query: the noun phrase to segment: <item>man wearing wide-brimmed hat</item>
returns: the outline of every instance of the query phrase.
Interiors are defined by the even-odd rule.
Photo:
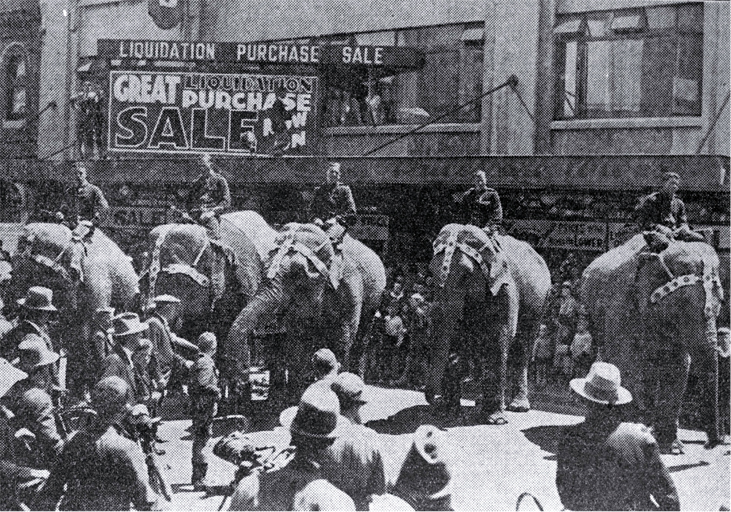
[[[16,382],[3,399],[3,404],[15,414],[15,425],[29,430],[35,435],[37,450],[29,454],[27,462],[35,467],[48,468],[54,464],[62,446],[62,441],[57,429],[53,413],[54,408],[51,396],[53,385],[53,377],[50,368],[59,360],[59,354],[49,350],[43,339],[34,334],[27,334],[18,347],[19,351],[18,368],[26,374],[26,378]]]
[[[621,386],[620,370],[614,365],[604,362],[595,362],[586,378],[573,379],[570,383],[571,390],[582,398],[587,410],[585,421],[568,429],[558,448],[558,463],[556,481],[558,491],[564,506],[571,510],[680,510],[677,491],[667,468],[661,459],[657,442],[645,425],[621,422],[621,406],[632,402],[632,394]]]
[[[322,466],[323,475],[353,498],[357,510],[368,510],[368,504],[371,496],[384,494],[386,490],[386,482],[381,443],[376,432],[362,424],[361,409],[369,401],[368,391],[362,379],[356,374],[344,372],[339,374],[331,384],[331,388],[338,397],[342,414],[348,421],[348,426],[328,450],[328,455]]]
[[[19,503],[23,501],[23,490],[33,486],[33,484],[45,481],[49,474],[48,470],[30,467],[15,451],[16,444],[15,433],[18,427],[10,424],[16,415],[0,402],[0,510],[20,510]],[[28,375],[5,360],[0,358],[0,399],[6,396],[9,390],[13,388],[16,383],[25,379]]]
[[[105,358],[102,364],[102,372],[99,380],[112,376],[118,377],[125,381],[128,387],[130,395],[128,399],[130,403],[134,403],[138,394],[136,385],[133,358],[134,353],[140,346],[143,334],[148,329],[147,324],[140,321],[138,315],[134,313],[122,313],[114,318],[112,322],[113,336],[115,345],[111,354]]]
[[[174,334],[170,326],[178,318],[181,300],[171,294],[165,294],[154,297],[153,301],[155,308],[154,312],[146,322],[149,328],[148,337],[151,341],[153,346],[153,371],[158,389],[166,389],[171,382],[174,373],[180,375],[184,374],[186,360],[175,351],[180,349],[190,351],[192,357],[198,352],[196,345]]]
[[[255,473],[242,479],[239,483],[233,495],[229,510],[291,510],[295,494],[306,487],[310,482],[322,478],[320,468],[327,455],[327,450],[342,432],[348,420],[341,416],[338,399],[334,392],[323,385],[312,385],[304,392],[298,407],[285,410],[280,416],[280,423],[291,432],[291,445],[297,449],[292,460],[282,469],[269,473]]]
[[[10,361],[17,358],[17,347],[26,334],[36,334],[43,339],[50,350],[55,350],[49,332],[49,324],[52,315],[58,311],[53,304],[53,292],[48,288],[40,286],[33,286],[28,289],[25,297],[16,302],[22,307],[21,320],[5,337],[0,348],[0,356]]]

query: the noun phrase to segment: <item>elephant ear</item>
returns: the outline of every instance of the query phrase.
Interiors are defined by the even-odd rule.
[[[486,237],[482,251],[483,257],[487,262],[489,267],[488,284],[491,293],[494,297],[499,292],[503,285],[509,284],[511,280],[508,264],[504,251],[500,247],[499,241],[490,237]]]
[[[68,264],[71,274],[75,281],[84,282],[84,269],[83,271],[84,260],[87,255],[87,249],[85,245],[82,241],[72,241],[68,253],[69,255]]]

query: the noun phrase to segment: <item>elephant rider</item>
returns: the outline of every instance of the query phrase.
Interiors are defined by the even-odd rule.
[[[41,338],[49,350],[54,351],[54,344],[51,339],[49,325],[53,314],[59,310],[53,305],[53,292],[48,288],[40,286],[33,286],[28,289],[26,297],[17,301],[22,308],[21,319],[17,325],[7,333],[0,346],[0,356],[11,361],[17,358],[19,345],[26,335],[35,334]],[[52,370],[55,386],[59,387],[59,365],[54,364]]]
[[[176,335],[172,331],[170,326],[179,316],[180,299],[165,293],[154,298],[155,309],[153,314],[148,318],[147,323],[149,329],[147,337],[152,341],[153,373],[158,389],[163,391],[172,384],[179,383],[188,365],[187,360],[178,353],[182,350],[186,350],[193,356],[198,353],[198,346]]]
[[[100,188],[90,183],[87,178],[87,170],[85,162],[76,162],[76,185],[68,188],[65,193],[67,199],[56,214],[56,220],[65,224],[71,229],[78,238],[90,238],[93,234],[95,227],[103,217],[109,208],[109,204]]]
[[[38,510],[55,510],[62,497],[61,510],[129,510],[132,503],[136,510],[161,510],[159,498],[150,487],[145,455],[138,443],[128,438],[122,423],[129,413],[127,401],[130,391],[125,381],[112,375],[99,381],[91,392],[92,406],[98,415],[94,423],[73,436],[63,451],[58,465],[52,469],[50,476],[34,507]]]
[[[193,220],[206,228],[211,239],[220,239],[220,216],[231,207],[231,197],[228,183],[224,176],[216,172],[210,154],[202,154],[200,162],[204,170],[193,184],[188,196],[187,205],[188,213]]]
[[[337,244],[341,242],[349,226],[354,223],[357,211],[350,186],[341,183],[340,162],[329,162],[326,174],[326,182],[315,188],[310,210],[310,221],[324,228],[332,240]]]
[[[638,205],[635,209],[636,220],[642,230],[647,231],[658,231],[671,238],[687,241],[705,241],[701,234],[690,229],[688,225],[688,220],[684,203],[676,194],[680,183],[680,176],[674,172],[663,172],[662,177],[662,185],[659,190],[641,198]]]
[[[20,433],[15,421],[15,414],[1,402],[15,384],[27,378],[27,374],[13,366],[6,360],[0,358],[0,510],[23,510],[20,505],[26,501],[28,492],[46,481],[49,474],[49,470],[34,468],[23,460],[16,433]]]
[[[481,170],[477,170],[473,176],[473,182],[474,186],[465,192],[458,201],[464,223],[474,225],[482,228],[489,234],[496,232],[502,223],[503,217],[503,210],[498,192],[494,189],[487,186],[486,173]]]
[[[639,424],[622,422],[623,411],[622,406],[632,401],[632,394],[621,385],[621,377],[618,367],[605,362],[595,362],[586,378],[571,379],[570,386],[574,393],[581,397],[587,410],[585,421],[568,428],[558,447],[556,482],[558,492],[564,506],[571,510],[680,510],[678,494],[668,469],[661,458],[657,442],[646,426]]]

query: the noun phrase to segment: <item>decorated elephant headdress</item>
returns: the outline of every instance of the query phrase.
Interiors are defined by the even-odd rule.
[[[307,263],[307,267],[303,269],[309,277],[315,278],[319,275],[326,279],[329,284],[333,289],[337,289],[343,277],[344,266],[342,253],[335,249],[331,240],[325,232],[314,224],[289,223],[285,225],[275,241],[276,248],[271,252],[267,268],[266,278],[271,280],[280,274],[287,258],[296,254],[303,256]]]
[[[87,255],[87,251],[83,241],[72,236],[72,232],[67,227],[60,224],[30,224],[25,227],[24,232],[19,241],[16,257],[32,262],[50,270],[60,278],[69,284],[84,281],[84,259]]]
[[[493,295],[497,294],[501,287],[509,282],[508,264],[503,252],[497,240],[478,227],[470,225],[449,224],[444,226],[433,243],[434,256],[443,253],[442,264],[436,279],[439,286],[443,287],[450,272],[455,251],[461,253],[473,260],[481,270]]]

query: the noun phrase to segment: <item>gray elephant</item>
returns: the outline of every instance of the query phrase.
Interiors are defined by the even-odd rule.
[[[363,334],[381,300],[386,280],[384,267],[379,257],[367,246],[347,235],[343,239],[342,248],[336,248],[326,233],[315,225],[291,223],[284,226],[277,239],[277,247],[267,265],[265,283],[238,316],[231,327],[226,349],[239,351],[236,356],[244,369],[249,362],[248,336],[263,318],[278,316],[286,328],[287,334],[283,355],[289,378],[289,397],[298,397],[305,383],[305,374],[312,352],[323,346],[333,349],[345,368],[355,369],[362,349]]]
[[[594,339],[600,347],[600,358],[620,367],[624,385],[633,393],[638,411],[648,410],[661,448],[666,453],[683,449],[677,438],[677,426],[691,362],[703,386],[701,407],[703,426],[708,436],[708,447],[719,444],[718,407],[717,320],[723,295],[719,275],[719,260],[713,248],[705,243],[672,241],[663,249],[652,253],[642,234],[638,234],[625,244],[606,253],[593,261],[582,274],[581,301],[586,305]]]
[[[180,318],[183,322],[181,334],[193,341],[204,330],[212,330],[220,340],[225,340],[228,333],[228,327],[241,309],[256,293],[263,278],[264,264],[274,246],[276,231],[270,227],[258,213],[251,211],[240,211],[222,215],[220,221],[221,237],[220,241],[210,239],[205,227],[195,224],[169,224],[158,226],[151,231],[148,243],[148,259],[142,277],[142,290],[147,299],[162,294],[172,294],[181,300]],[[221,350],[222,362],[226,353]]]
[[[541,256],[528,244],[509,236],[497,235],[492,239],[482,229],[471,225],[449,224],[444,226],[434,243],[434,255],[430,265],[437,286],[431,311],[432,335],[430,351],[431,368],[425,392],[427,401],[433,402],[435,395],[442,394],[442,382],[447,367],[450,348],[455,348],[458,336],[480,355],[483,363],[482,406],[479,412],[480,419],[492,424],[500,424],[506,422],[501,412],[505,410],[508,357],[513,348],[517,348],[517,364],[518,392],[508,408],[517,411],[527,411],[530,407],[528,396],[528,368],[531,344],[538,330],[545,302],[551,286],[550,272]]]

